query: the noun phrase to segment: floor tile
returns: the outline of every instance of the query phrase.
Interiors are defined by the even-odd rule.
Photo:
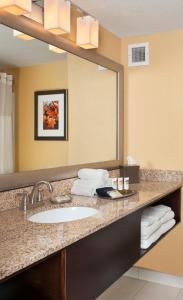
[[[146,283],[146,281],[134,279],[135,278],[124,277],[122,277],[117,281],[108,289],[99,297],[95,300],[132,300],[138,291],[143,288]]]
[[[148,282],[136,295],[134,298],[134,300],[175,300],[179,293],[180,293],[180,289],[172,287],[166,285],[162,285],[157,283]]]
[[[175,300],[183,300],[183,291],[181,291],[178,295]]]

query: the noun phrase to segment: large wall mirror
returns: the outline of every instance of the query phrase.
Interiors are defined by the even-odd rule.
[[[73,42],[61,37],[57,37],[44,30],[42,26],[23,17],[16,17],[5,12],[0,12],[0,146],[0,191],[33,184],[38,180],[44,179],[53,181],[76,176],[78,168],[85,166],[112,168],[117,167],[121,164],[123,155],[122,149],[123,133],[123,116],[122,81],[123,77],[122,66],[99,54],[94,51],[87,51],[76,47]],[[20,30],[35,38],[28,40],[22,40],[17,37],[14,30]],[[64,49],[64,53],[56,53],[49,50],[49,44]]]
[[[117,94],[117,73],[102,66],[91,62],[67,52],[57,53],[49,50],[48,44],[35,39],[23,40],[16,37],[14,30],[4,25],[0,25],[0,115],[0,141],[1,147],[0,168],[1,174],[32,170],[113,160],[117,160]],[[46,136],[43,131],[44,140],[35,139],[35,121],[45,131]],[[65,140],[59,140],[59,128],[65,126],[66,136]],[[38,114],[35,116],[35,92],[42,94],[37,100],[39,108]],[[65,105],[60,104],[59,99],[65,89]],[[53,133],[58,131],[58,135],[55,141]],[[54,94],[60,90],[61,95]],[[65,124],[61,121],[65,118]]]

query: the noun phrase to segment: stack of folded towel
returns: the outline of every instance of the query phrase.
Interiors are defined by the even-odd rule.
[[[153,243],[157,241],[160,237],[174,226],[176,222],[174,218],[175,217],[175,213],[173,212],[171,208],[165,205],[159,205],[155,206],[149,207],[145,209],[142,215],[141,222],[141,247],[142,249],[146,249],[150,247]]]
[[[107,170],[101,169],[93,169],[83,168],[78,171],[78,175],[79,179],[75,180],[71,189],[71,194],[87,196],[92,196],[96,193],[96,189],[108,186],[109,176],[109,174]]]

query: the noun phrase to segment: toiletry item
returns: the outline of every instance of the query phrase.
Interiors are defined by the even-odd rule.
[[[66,203],[72,201],[72,199],[71,195],[62,195],[60,196],[56,196],[50,199],[52,203],[59,204]]]
[[[123,177],[119,177],[118,180],[118,190],[123,190]]]
[[[109,197],[108,191],[109,193],[109,191],[113,191],[115,190],[111,187],[102,187],[104,188],[100,188],[96,189],[96,192],[98,196],[103,197]]]
[[[118,185],[118,181],[117,178],[112,178],[112,188],[117,190]]]
[[[107,192],[108,196],[112,199],[117,199],[122,198],[122,197],[121,193],[117,190],[112,190]]]
[[[124,189],[127,190],[129,189],[129,177],[124,177]]]

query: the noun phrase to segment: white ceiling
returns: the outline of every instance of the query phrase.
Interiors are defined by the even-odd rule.
[[[66,53],[62,54],[56,54],[48,50],[48,44],[35,39],[29,41],[25,41],[18,39],[13,36],[13,30],[10,28],[0,24],[0,68],[11,67],[18,67],[29,66],[37,64],[47,63],[53,61],[57,61],[66,58]]]
[[[138,35],[150,34],[160,32],[175,30],[183,27],[183,0],[72,0],[72,2],[80,7],[92,15],[96,17],[105,28],[114,33],[120,37]]]

